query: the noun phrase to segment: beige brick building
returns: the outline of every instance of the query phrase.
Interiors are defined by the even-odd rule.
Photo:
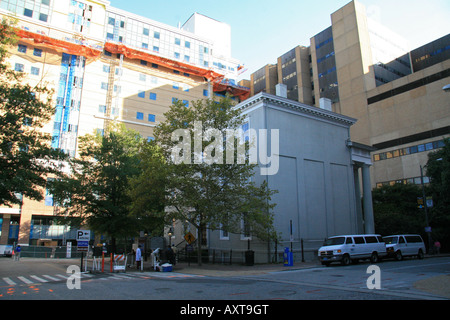
[[[309,47],[299,46],[281,55],[278,59],[276,66],[279,71],[276,78],[272,76],[265,86],[257,85],[256,80],[261,77],[261,69],[252,75],[251,86],[251,95],[261,92],[274,92],[277,84],[282,83],[287,86],[287,98],[337,112],[358,119],[351,129],[351,140],[376,148],[372,153],[371,179],[373,188],[384,184],[403,183],[420,183],[420,166],[426,164],[428,152],[443,146],[443,138],[450,137],[450,94],[441,90],[445,85],[450,84],[450,34],[411,51],[404,39],[367,17],[365,7],[357,1],[352,1],[343,7],[331,14],[331,26],[311,38]],[[266,81],[270,75],[266,72]]]

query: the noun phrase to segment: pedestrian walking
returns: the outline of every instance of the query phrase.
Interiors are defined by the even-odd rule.
[[[441,254],[440,253],[441,244],[440,243],[437,239],[434,244],[435,249],[435,253],[437,254]]]
[[[21,247],[22,246],[18,245],[15,250],[14,259],[15,261],[19,261],[20,259]]]
[[[141,269],[142,258],[141,249],[141,245],[138,245],[138,247],[136,251],[136,263],[138,271],[140,269]]]

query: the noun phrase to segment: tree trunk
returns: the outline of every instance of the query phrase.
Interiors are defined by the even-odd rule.
[[[201,257],[202,253],[201,251],[202,245],[201,245],[203,234],[203,229],[201,224],[200,224],[197,230],[198,230],[197,248],[197,253],[198,265],[200,266],[202,265],[202,261]]]

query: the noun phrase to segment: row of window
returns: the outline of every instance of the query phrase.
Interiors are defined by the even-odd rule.
[[[411,184],[420,185],[421,183],[421,177],[412,177],[414,178],[409,178],[394,180],[389,181],[381,182],[376,183],[376,187],[379,188],[383,186],[391,186],[397,184]],[[424,184],[428,184],[430,182],[429,177],[425,176],[424,175],[423,180]]]
[[[437,141],[431,142],[424,144],[417,145],[409,147],[397,149],[396,150],[379,153],[373,155],[373,161],[379,161],[394,158],[416,153],[428,151],[444,147],[444,142],[442,139]]]
[[[148,122],[156,122],[156,116],[153,114],[148,114]],[[142,112],[137,112],[136,115],[136,119],[139,120],[144,120],[144,113]]]
[[[2,0],[0,3],[0,8],[10,11],[18,15],[22,15],[31,18],[37,19],[44,22],[48,21],[50,10],[50,0],[37,0],[33,1],[27,0]]]
[[[15,63],[15,67],[14,70],[18,72],[25,72],[25,68],[24,64],[19,63]],[[40,68],[32,66],[30,70],[30,74],[33,75],[39,76],[40,72]]]

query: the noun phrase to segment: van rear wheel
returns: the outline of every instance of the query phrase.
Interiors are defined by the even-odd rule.
[[[403,260],[403,256],[400,250],[396,252],[395,257],[396,260],[399,261]]]
[[[351,260],[348,254],[345,254],[342,258],[341,263],[342,265],[347,266],[351,263]]]
[[[373,252],[370,259],[371,263],[377,263],[379,260],[377,252]]]
[[[420,249],[417,256],[419,260],[420,259],[423,259],[424,258],[424,254],[422,250]]]

